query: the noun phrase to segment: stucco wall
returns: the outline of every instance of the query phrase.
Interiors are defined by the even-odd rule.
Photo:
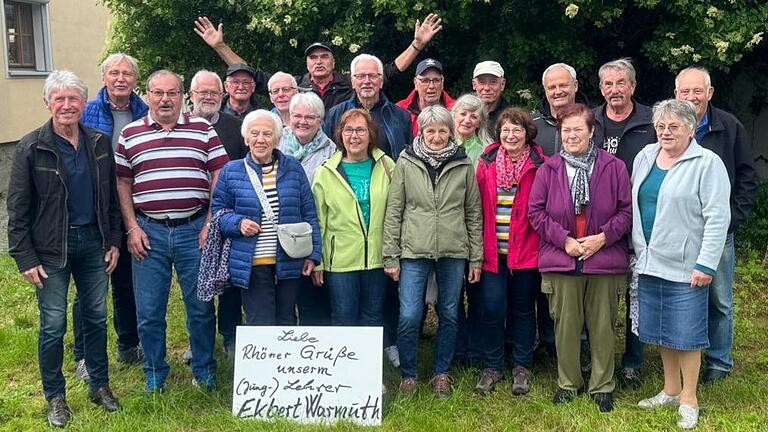
[[[72,71],[85,81],[89,88],[89,95],[94,94],[100,87],[101,80],[98,69],[98,62],[106,42],[109,17],[109,9],[93,0],[56,0],[50,2],[49,7],[52,58],[54,69],[67,69]],[[3,126],[0,130],[0,143],[17,141],[26,133],[42,124],[49,117],[42,100],[42,87],[45,76],[9,78],[6,73],[6,53],[2,52],[0,59],[0,99],[5,107],[13,108],[3,110]]]

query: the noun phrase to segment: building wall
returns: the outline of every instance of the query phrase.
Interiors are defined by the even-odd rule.
[[[51,50],[54,69],[67,69],[72,71],[85,81],[89,89],[89,97],[93,96],[101,86],[101,81],[98,67],[101,54],[106,44],[109,20],[109,10],[95,0],[54,0],[49,3]],[[50,116],[42,101],[42,88],[46,75],[30,77],[8,77],[6,70],[7,55],[4,49],[0,49],[0,102],[3,106],[0,133],[0,251],[7,251],[7,222],[6,199],[10,168],[14,145],[22,136],[43,124]],[[3,22],[1,37],[6,38]]]

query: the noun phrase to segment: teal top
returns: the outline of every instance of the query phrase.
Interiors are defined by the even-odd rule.
[[[638,204],[642,226],[644,236],[647,244],[651,242],[650,241],[657,211],[659,190],[669,170],[662,170],[655,162],[648,175],[641,184],[638,190]],[[714,269],[696,263],[694,266],[695,269],[712,276],[716,273]]]
[[[648,175],[641,184],[638,191],[638,204],[643,231],[646,243],[650,242],[653,226],[656,216],[658,196],[662,183],[669,170],[662,170],[655,162]]]
[[[348,182],[355,195],[357,201],[360,206],[364,218],[365,226],[368,227],[370,222],[370,186],[374,162],[373,158],[368,158],[367,160],[359,162],[348,162],[342,161],[340,164],[346,176]]]

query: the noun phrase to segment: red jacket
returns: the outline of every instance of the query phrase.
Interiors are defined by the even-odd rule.
[[[528,202],[532,186],[538,167],[542,165],[545,159],[542,149],[534,142],[530,157],[523,169],[520,182],[514,198],[510,219],[509,244],[506,264],[509,270],[534,269],[538,268],[539,236],[528,221]],[[496,171],[496,156],[501,146],[498,141],[489,145],[484,151],[480,158],[477,168],[477,179],[481,196],[483,216],[483,253],[482,271],[499,272],[498,254],[496,234],[496,214],[497,194]]]
[[[418,135],[419,129],[417,118],[421,111],[418,102],[418,95],[415,88],[406,98],[396,103],[397,106],[406,110],[410,115],[412,126],[412,133],[414,137]],[[447,92],[443,91],[440,100],[440,104],[449,110],[454,106],[455,101]]]

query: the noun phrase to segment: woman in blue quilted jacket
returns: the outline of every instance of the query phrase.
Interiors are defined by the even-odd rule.
[[[222,209],[233,210],[220,218],[219,225],[223,236],[232,238],[229,267],[232,285],[241,289],[242,300],[247,325],[296,325],[295,307],[301,275],[310,276],[321,255],[320,231],[318,226],[314,200],[307,177],[300,163],[294,158],[284,154],[275,148],[282,134],[282,122],[276,114],[263,110],[255,110],[244,118],[241,131],[250,153],[243,159],[229,162],[221,171],[212,201],[213,214]],[[308,222],[312,228],[312,252],[306,258],[290,258],[280,245],[275,224],[262,206],[262,199],[267,202],[278,225],[302,222]],[[260,200],[248,171],[254,174],[265,193]]]

